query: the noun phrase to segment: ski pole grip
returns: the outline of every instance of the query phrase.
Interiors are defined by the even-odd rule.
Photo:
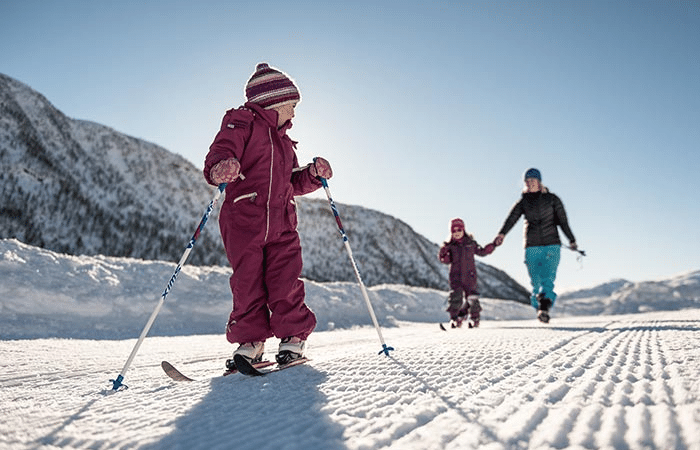
[[[328,185],[327,180],[323,177],[317,175],[317,176],[315,177],[321,181],[324,188],[328,188]],[[317,158],[318,157],[314,157],[313,160],[313,164],[315,165]]]

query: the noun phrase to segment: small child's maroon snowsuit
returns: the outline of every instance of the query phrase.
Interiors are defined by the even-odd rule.
[[[219,224],[228,259],[233,270],[230,282],[233,298],[233,308],[227,325],[227,340],[232,343],[264,341],[271,337],[298,337],[304,341],[316,326],[316,317],[305,303],[305,288],[301,280],[302,258],[294,197],[314,191],[322,186],[321,182],[310,174],[308,166],[300,168],[295,151],[295,143],[286,134],[291,122],[277,129],[277,111],[263,108],[254,103],[246,103],[243,107],[230,110],[225,114],[221,127],[205,160],[204,176],[211,185],[210,169],[219,162],[229,158],[237,158],[241,166],[241,177],[226,186],[226,197],[221,209]]]
[[[461,320],[469,314],[472,320],[478,324],[481,308],[478,300],[477,275],[474,255],[485,256],[491,254],[495,248],[494,244],[489,244],[482,248],[470,235],[465,234],[460,240],[453,239],[444,243],[439,252],[439,259],[442,263],[450,264],[449,279],[451,292],[450,293],[448,310],[451,320]],[[471,295],[473,302],[464,301],[465,297],[468,301]]]

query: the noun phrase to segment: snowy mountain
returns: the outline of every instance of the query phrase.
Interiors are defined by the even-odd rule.
[[[560,295],[571,299],[606,296],[606,297],[611,295],[618,290],[631,283],[629,281],[622,279],[616,279],[591,288],[579,289],[573,292],[565,292]]]
[[[41,95],[22,83],[0,74],[0,195],[2,199],[0,218],[0,238],[15,238],[25,243],[66,254],[123,256],[150,260],[177,261],[213,194],[214,188],[206,184],[199,170],[185,159],[158,146],[123,134],[100,124],[67,118]],[[391,283],[442,289],[447,285],[447,267],[437,262],[438,245],[417,234],[405,223],[385,214],[357,206],[338,204],[363,279],[369,286]],[[354,276],[327,203],[317,199],[299,199],[299,228],[303,247],[304,277],[318,281],[354,281]],[[502,271],[478,261],[477,265],[481,292],[485,296],[527,301],[527,291]],[[188,261],[191,265],[228,265],[216,225],[213,219],[204,231]]]
[[[362,273],[363,281],[371,286],[382,284],[397,284],[442,289],[448,288],[448,266],[438,262],[437,255],[439,246],[417,233],[406,223],[383,213],[362,207],[338,204],[344,227],[351,243],[353,254]],[[303,276],[316,281],[343,281],[354,282],[356,279],[341,238],[337,232],[335,220],[326,201],[303,198],[298,207],[300,232],[303,250],[304,265]],[[516,300],[522,303],[530,302],[528,292],[503,271],[476,260],[480,293],[487,297]]]
[[[574,315],[587,314],[622,314],[634,312],[661,311],[673,309],[696,308],[700,307],[700,271],[694,271],[666,279],[633,283],[625,280],[615,280],[590,289],[586,289],[560,295],[557,301],[563,313]]]
[[[0,225],[3,237],[13,237],[30,244],[64,253],[128,256],[150,259],[173,259],[182,253],[183,244],[192,233],[203,211],[211,191],[203,182],[201,174],[192,164],[158,146],[122,134],[102,125],[68,118],[50,104],[44,97],[22,84],[0,74],[0,186],[3,204]],[[209,236],[200,243],[202,249],[191,257],[194,264],[209,264],[222,263],[219,239]]]

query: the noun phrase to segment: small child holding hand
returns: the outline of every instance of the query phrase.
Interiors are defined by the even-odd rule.
[[[450,315],[452,328],[459,328],[468,315],[472,321],[468,323],[470,328],[479,326],[481,307],[479,301],[479,293],[477,289],[477,275],[474,255],[485,256],[491,254],[495,249],[495,245],[491,243],[482,248],[474,239],[471,234],[466,234],[464,222],[461,218],[456,218],[451,221],[451,236],[449,241],[444,243],[440,249],[438,256],[440,261],[445,264],[450,264],[449,277],[450,287],[449,304],[447,311]]]

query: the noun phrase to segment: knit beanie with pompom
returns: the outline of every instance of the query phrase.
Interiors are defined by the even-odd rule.
[[[259,105],[265,109],[269,109],[300,101],[300,95],[299,91],[292,80],[284,73],[271,67],[266,63],[259,63],[245,87],[245,94],[248,102],[254,103]]]

